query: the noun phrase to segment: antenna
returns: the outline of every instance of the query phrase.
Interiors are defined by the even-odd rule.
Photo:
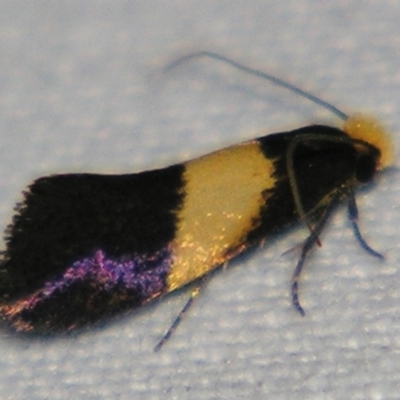
[[[220,61],[246,73],[267,80],[276,85],[285,88],[294,93],[330,111],[341,119],[345,121],[348,119],[348,115],[330,103],[323,100],[306,91],[305,91],[294,85],[281,79],[269,74],[256,69],[251,68],[237,62],[220,54],[208,51],[201,51],[199,52],[192,53],[179,58],[164,68],[164,72],[167,72],[182,64],[192,60],[192,59],[204,57]]]

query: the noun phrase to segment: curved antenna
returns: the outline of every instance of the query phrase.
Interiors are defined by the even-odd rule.
[[[298,95],[309,100],[314,103],[328,110],[340,118],[345,121],[348,119],[348,115],[330,103],[323,100],[306,91],[305,91],[294,85],[274,76],[256,69],[250,68],[231,59],[217,53],[206,51],[201,51],[199,52],[192,53],[179,58],[164,68],[164,72],[171,70],[180,65],[195,58],[206,57],[220,61],[248,74],[267,80],[276,85],[285,88]]]

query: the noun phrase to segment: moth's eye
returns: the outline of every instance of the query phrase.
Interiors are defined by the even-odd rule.
[[[359,182],[364,183],[369,182],[373,177],[376,171],[376,158],[370,155],[363,155],[358,158],[356,168],[356,178]]]

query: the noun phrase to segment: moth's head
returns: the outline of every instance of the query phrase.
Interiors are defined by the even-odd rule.
[[[355,146],[360,152],[360,169],[362,169],[364,164],[371,164],[374,158],[374,171],[386,168],[392,164],[394,160],[394,147],[390,136],[378,120],[372,117],[360,114],[356,114],[347,118],[342,129],[350,138],[355,140]],[[362,150],[362,143],[366,144]],[[369,155],[370,161],[367,160]]]

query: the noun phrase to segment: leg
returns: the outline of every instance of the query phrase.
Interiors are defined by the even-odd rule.
[[[301,254],[292,277],[291,293],[292,299],[292,303],[298,312],[303,316],[306,314],[300,303],[299,298],[299,289],[298,284],[300,277],[307,255],[311,251],[315,244],[318,244],[318,238],[322,231],[338,199],[338,196],[333,197],[329,203],[322,211],[316,224],[312,229],[310,234],[305,241],[302,247]]]
[[[357,223],[358,219],[358,211],[355,198],[354,193],[350,193],[349,197],[348,208],[348,218],[352,225],[353,231],[355,236],[359,243],[361,247],[365,250],[371,255],[380,259],[384,259],[383,255],[371,248],[362,236]]]
[[[164,335],[157,345],[155,346],[154,351],[156,352],[160,350],[163,345],[167,342],[174,332],[180,323],[183,317],[187,312],[189,310],[195,299],[199,294],[202,286],[205,280],[203,280],[192,289],[191,294],[188,300],[177,316],[168,330]]]

